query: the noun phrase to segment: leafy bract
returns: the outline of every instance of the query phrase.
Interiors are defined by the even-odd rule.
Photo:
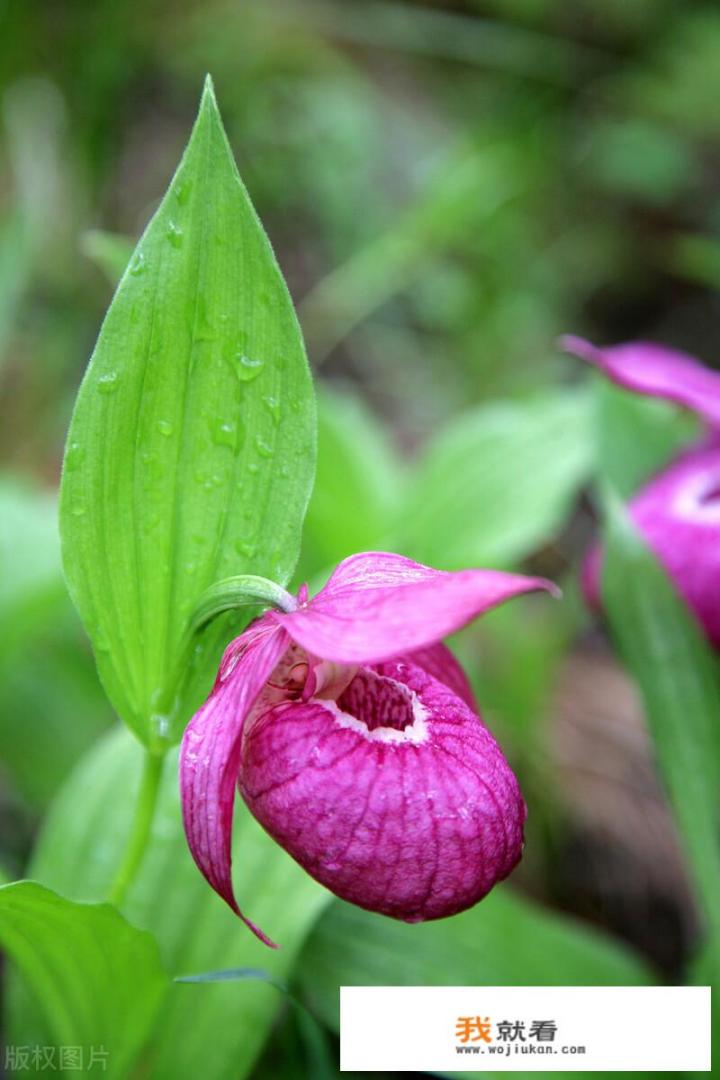
[[[168,984],[153,936],[135,929],[110,905],[75,903],[33,881],[23,881],[0,886],[0,944],[22,972],[47,1022],[47,1037],[55,1051],[53,1068],[64,1072],[59,1054],[60,1047],[81,1048],[86,1064],[93,1051],[97,1052],[96,1067],[107,1076],[125,1078],[151,1027]]]
[[[191,647],[187,627],[196,598],[217,579],[252,572],[285,583],[292,573],[299,551],[299,534],[314,472],[314,399],[301,336],[292,304],[269,244],[238,175],[209,81],[188,147],[166,195],[141,240],[112,302],[77,400],[65,456],[61,496],[61,526],[64,565],[71,593],[92,641],[102,681],[116,710],[147,745],[176,738],[191,708],[208,688],[210,669],[239,619],[232,614],[219,620]]]
[[[641,691],[659,768],[670,798],[688,867],[692,876],[711,940],[720,944],[720,847],[716,830],[720,785],[720,685],[714,657],[695,619],[679,597],[658,562],[642,540],[618,498],[608,488],[605,500],[605,555],[602,588],[603,600],[617,644]]]

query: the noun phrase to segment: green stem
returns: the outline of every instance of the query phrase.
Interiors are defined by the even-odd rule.
[[[134,880],[146,850],[154,816],[164,760],[164,756],[146,750],[134,817],[127,845],[117,873],[108,893],[108,900],[119,908],[124,901],[128,889]]]

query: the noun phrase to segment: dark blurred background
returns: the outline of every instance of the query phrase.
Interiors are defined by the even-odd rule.
[[[110,720],[80,628],[67,604],[57,570],[53,497],[71,405],[120,268],[164,191],[187,139],[206,70],[211,72],[240,170],[276,250],[301,318],[319,382],[350,390],[399,455],[410,460],[435,432],[475,404],[512,398],[584,377],[553,345],[558,333],[577,331],[604,342],[647,336],[681,347],[714,364],[720,274],[720,11],[716,4],[660,0],[469,0],[453,3],[392,0],[270,0],[266,2],[150,0],[132,5],[114,0],[0,1],[0,756],[0,860],[10,875],[20,873],[40,813],[80,752]],[[543,770],[526,763],[526,785],[553,806],[535,817],[543,842],[530,846],[518,880],[524,889],[616,931],[674,975],[693,941],[694,919],[675,838],[658,787],[635,694],[585,616],[572,625],[517,628],[500,620],[485,653],[489,707],[510,727],[510,752],[541,755]],[[565,570],[575,562],[589,527],[582,507],[554,554]],[[547,689],[549,726],[537,744],[516,721],[532,707],[539,686]],[[52,754],[34,754],[41,738],[54,748]],[[575,642],[568,658],[557,660],[568,638]]]

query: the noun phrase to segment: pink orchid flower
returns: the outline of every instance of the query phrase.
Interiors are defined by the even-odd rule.
[[[259,823],[307,872],[335,894],[367,909],[410,922],[445,917],[472,906],[513,869],[521,856],[526,809],[518,783],[493,736],[481,721],[466,676],[441,639],[487,610],[521,593],[556,588],[542,579],[488,570],[438,571],[391,553],[358,553],[339,564],[323,589],[310,601],[304,587],[297,598],[287,596],[286,611],[268,610],[227,647],[211,697],[188,724],[181,749],[180,776],[185,830],[192,855],[208,882],[263,942],[273,943],[241,913],[234,896],[231,875],[231,839],[235,786]]]
[[[691,410],[706,422],[707,432],[703,440],[681,454],[633,497],[628,506],[631,517],[716,648],[720,646],[720,374],[707,368],[689,355],[653,344],[640,342],[599,349],[583,339],[568,336],[560,340],[565,350],[594,365],[613,382],[636,393],[669,400]],[[586,557],[582,577],[583,589],[590,604],[599,609],[602,550],[595,544]]]

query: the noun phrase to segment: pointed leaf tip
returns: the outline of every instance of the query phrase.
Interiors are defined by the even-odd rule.
[[[219,108],[215,91],[214,82],[210,73],[207,73],[203,84],[200,106],[201,114],[206,108],[210,108],[213,112],[219,114]]]

